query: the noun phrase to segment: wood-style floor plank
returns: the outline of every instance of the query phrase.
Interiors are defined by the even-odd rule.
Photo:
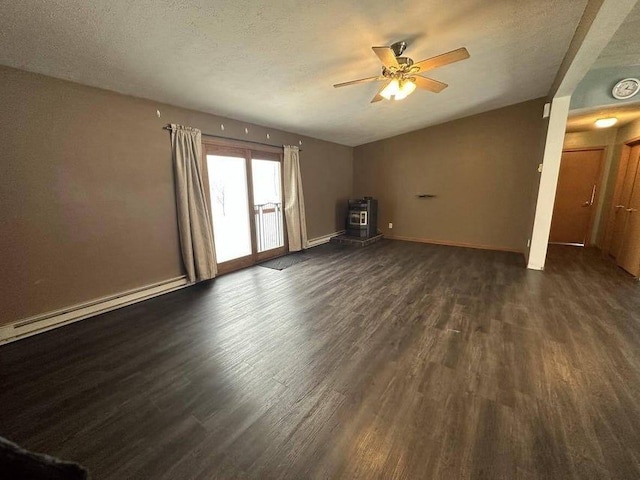
[[[386,240],[361,249],[331,244],[309,250],[309,260],[282,271],[254,267],[37,336],[0,347],[0,433],[25,447],[83,463],[95,479],[149,478],[170,479],[230,478],[561,479],[640,479],[640,285],[593,250],[551,246],[546,272],[526,271],[520,255]]]

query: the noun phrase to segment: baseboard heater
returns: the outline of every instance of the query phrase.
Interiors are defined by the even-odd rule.
[[[23,319],[0,327],[0,345],[21,339],[75,322],[117,309],[179,289],[189,285],[185,275],[108,296],[72,306]],[[332,237],[342,234],[344,230],[309,240],[306,248],[311,248],[329,242]]]
[[[54,311],[34,316],[0,327],[0,344],[7,343],[56,328],[119,308],[127,306],[159,295],[173,291],[188,285],[187,276],[181,276],[123,292],[111,295]]]
[[[345,230],[339,230],[341,231],[334,232],[323,236],[308,240],[307,244],[304,248],[312,248],[330,242],[331,238],[338,236],[345,233]]]

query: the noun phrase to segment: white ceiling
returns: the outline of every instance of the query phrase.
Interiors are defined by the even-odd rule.
[[[592,69],[598,69],[603,68],[640,65],[640,3],[639,1],[612,38],[608,44],[599,56]]]
[[[576,131],[593,128],[593,114],[600,115],[604,112],[616,110],[623,112],[618,124],[620,127],[626,120],[633,121],[640,105],[640,95],[624,100],[615,99],[611,92],[614,85],[621,79],[630,77],[640,78],[640,28],[640,1],[638,1],[625,20],[614,34],[593,65],[572,94],[568,131]]]
[[[0,20],[0,64],[225,116],[353,146],[454,119],[546,95],[580,19],[587,0],[400,0],[392,1],[320,0],[315,2],[236,0],[114,0],[106,1],[64,0],[3,2]],[[451,85],[440,94],[418,91],[403,101],[369,104],[376,91],[376,83],[333,89],[332,84],[379,73],[380,65],[370,46],[389,44],[402,39],[410,42],[405,54],[416,61],[466,45],[472,58],[431,72],[432,77]]]
[[[634,66],[621,66],[604,68],[592,69],[586,74],[573,93],[571,99],[570,110],[579,110],[607,106],[613,107],[631,103],[636,103],[640,102],[640,94],[625,100],[620,100],[613,97],[612,90],[616,83],[622,79],[627,78],[640,78],[640,65]]]

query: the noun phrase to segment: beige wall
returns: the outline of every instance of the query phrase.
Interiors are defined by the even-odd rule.
[[[531,224],[531,204],[539,178],[537,167],[541,160],[541,142],[546,124],[542,117],[544,99],[538,99],[356,147],[354,153],[354,190],[357,195],[371,195],[379,199],[379,224],[384,235],[428,241],[462,244],[520,251],[525,251]],[[416,195],[422,193],[438,195],[432,199],[419,199]],[[388,222],[394,222],[393,230],[388,229]]]
[[[609,181],[615,149],[617,129],[609,128],[607,129],[598,129],[579,132],[574,132],[566,133],[563,148],[565,150],[595,148],[604,148],[604,162],[600,185],[600,190],[597,195],[596,210],[593,228],[591,234],[591,243],[601,247],[604,231],[602,221],[607,192],[607,186]]]
[[[609,128],[607,129],[590,130],[582,132],[572,132],[566,133],[563,148],[566,149],[576,149],[596,147],[606,147],[614,144],[617,132],[617,129]]]
[[[160,127],[168,123],[186,124],[210,132],[248,140],[266,142],[267,131],[272,145],[296,144],[303,139],[301,165],[306,201],[309,239],[343,229],[345,203],[352,190],[352,148],[93,88],[0,66],[0,127],[2,131],[2,179],[0,183],[0,201],[2,293],[0,297],[0,325],[183,275],[178,245],[169,134]],[[219,130],[222,122],[226,131]]]
[[[616,144],[621,145],[625,144],[627,142],[640,140],[640,120],[637,120],[622,127],[617,130],[616,140]]]

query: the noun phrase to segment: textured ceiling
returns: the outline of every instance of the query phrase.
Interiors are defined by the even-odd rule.
[[[638,2],[625,21],[620,27],[598,58],[591,69],[640,65],[640,2]]]
[[[599,108],[587,111],[571,113],[567,121],[566,132],[576,132],[597,129],[594,124],[597,119],[601,118],[616,117],[618,121],[615,126],[616,129],[640,118],[640,105],[627,105],[619,107]]]
[[[571,98],[571,110],[579,110],[587,108],[592,108],[608,106],[612,107],[630,103],[635,103],[640,102],[640,94],[625,100],[620,100],[613,97],[612,90],[616,83],[622,79],[631,77],[636,78],[640,78],[640,65],[634,66],[621,66],[605,68],[593,69],[588,72],[574,91]]]
[[[619,125],[624,123],[627,118],[635,119],[634,115],[640,101],[640,94],[626,100],[615,99],[610,91],[619,80],[629,77],[640,78],[640,36],[638,32],[640,28],[640,1],[639,1],[613,36],[589,71],[572,94],[569,124],[570,131],[594,128],[592,124],[595,118],[591,118],[590,112],[602,113],[613,109],[625,113],[619,119]],[[632,104],[631,108],[623,108],[625,104]]]
[[[385,1],[325,0],[312,2],[237,0],[122,0],[100,1],[72,0],[3,2],[0,20],[0,64],[277,128],[353,146],[476,113],[546,95],[582,14],[586,0],[411,0]],[[471,54],[471,59],[430,72],[433,77],[451,86],[440,94],[418,91],[403,101],[369,104],[377,84],[365,84],[338,89],[331,88],[334,83],[378,74],[380,66],[370,47],[400,40],[410,42],[405,54],[417,61],[465,45]]]

